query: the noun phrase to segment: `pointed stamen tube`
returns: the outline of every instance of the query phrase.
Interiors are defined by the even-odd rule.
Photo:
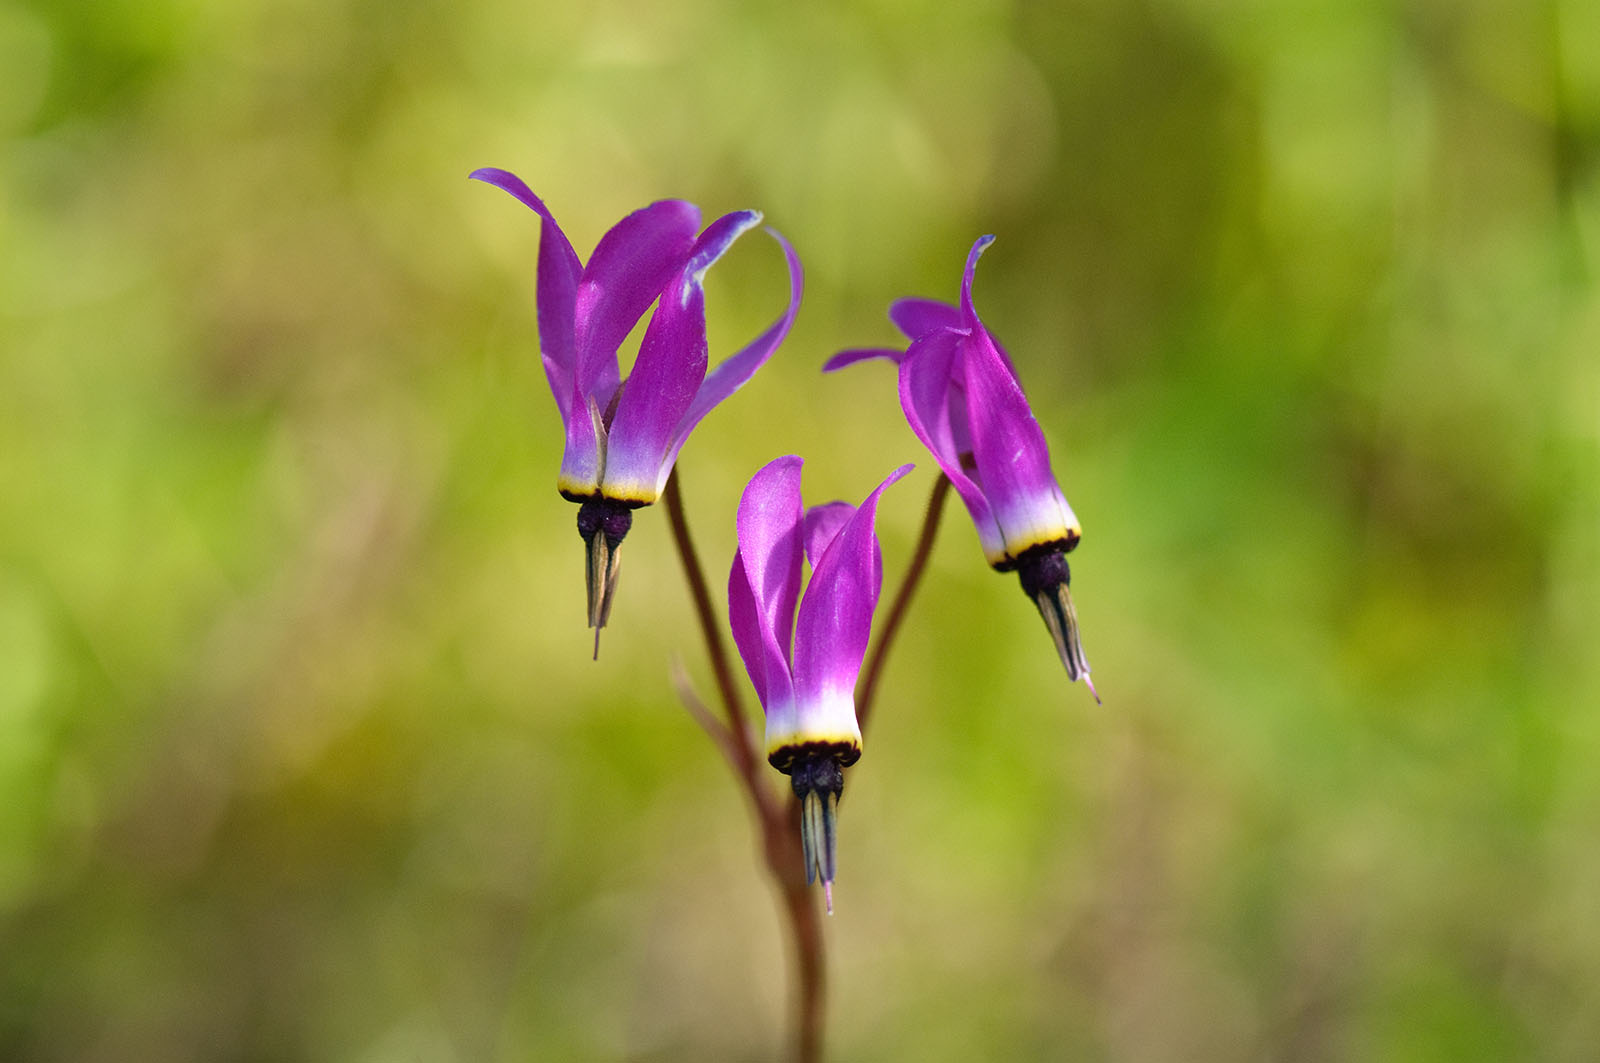
[[[1076,617],[1070,594],[1070,569],[1063,550],[1054,549],[1023,557],[1017,568],[1023,591],[1034,602],[1050,633],[1062,662],[1072,680],[1084,679],[1098,703],[1100,699],[1089,678],[1090,667],[1083,650]]]
[[[608,622],[620,567],[618,552],[622,540],[631,528],[632,511],[625,503],[605,498],[591,498],[581,504],[577,518],[578,531],[585,543],[588,626],[595,629],[595,658],[598,656],[599,632]]]
[[[831,886],[836,870],[836,837],[837,805],[842,792],[843,777],[841,765],[830,754],[823,752],[806,752],[794,761],[791,772],[791,786],[801,805],[801,834],[808,884],[814,884],[820,879],[824,887],[828,911],[832,911]]]

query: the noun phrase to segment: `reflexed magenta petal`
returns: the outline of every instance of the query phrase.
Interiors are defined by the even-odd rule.
[[[1030,546],[1065,537],[1075,523],[1052,474],[1047,443],[1021,389],[986,333],[978,329],[965,345],[963,368],[977,476],[1001,533],[1006,553],[1013,558]]]
[[[764,706],[767,700],[767,670],[764,639],[761,627],[759,610],[745,569],[743,555],[736,549],[729,576],[728,589],[729,624],[734,640],[759,699]]]
[[[964,333],[942,330],[927,335],[912,343],[900,365],[898,378],[902,408],[912,429],[952,478],[965,475],[960,466],[960,454],[952,434],[951,391]]]
[[[691,401],[704,374],[707,359],[703,299],[697,294],[691,297],[689,312],[683,311],[669,289],[672,308],[664,304],[656,313],[646,331],[634,369],[623,388],[611,428],[603,491],[609,497],[646,504],[656,501],[661,487],[659,472],[671,440],[672,428]]]
[[[760,221],[759,213],[742,210],[717,219],[700,237],[675,281],[667,286],[642,342],[638,358],[620,397],[609,440],[604,489],[607,496],[648,503],[658,498],[680,439],[677,429],[691,409],[705,377],[708,358],[703,283],[705,273],[737,237]]]
[[[882,358],[898,364],[907,352],[896,349],[880,348],[859,348],[839,351],[825,362],[822,371],[829,373],[859,362],[873,359]]]
[[[992,553],[1000,541],[985,494],[962,466],[961,456],[965,448],[959,445],[967,436],[965,403],[954,392],[958,383],[952,376],[966,338],[964,333],[946,330],[929,334],[914,342],[900,366],[899,387],[902,408],[910,427],[935,458],[968,509],[990,561],[998,559]]]
[[[778,458],[756,473],[743,492],[736,520],[738,544],[729,583],[730,625],[746,669],[764,707],[785,706],[792,702],[792,684],[789,657],[800,585],[802,548],[801,540],[802,515],[800,491],[802,460],[796,456]]]
[[[856,510],[853,506],[840,500],[815,506],[807,509],[804,519],[804,539],[806,557],[814,571],[828,548]]]
[[[845,524],[816,565],[800,607],[795,632],[793,659],[796,705],[804,728],[808,712],[852,702],[854,687],[868,643],[872,617],[881,590],[882,576],[881,556],[874,528],[878,502],[884,490],[914,468],[908,463],[890,474],[866,499]]]
[[[581,263],[550,211],[522,180],[507,171],[496,168],[479,168],[468,176],[503,189],[541,216],[541,237],[537,275],[537,311],[542,363],[564,424],[570,420],[574,405],[582,407],[582,398],[575,398],[576,349],[574,327],[577,286],[581,272]]]
[[[796,731],[796,718],[792,679],[787,664],[771,652],[761,625],[761,613],[741,556],[736,554],[730,574],[729,589],[729,619],[734,638],[763,710],[768,734],[785,735]]]
[[[938,300],[912,297],[898,300],[890,306],[889,319],[910,339],[915,340],[930,332],[940,329],[959,329],[964,327],[960,310],[956,307]]]
[[[947,413],[954,452],[967,457],[972,453],[970,422],[964,379],[962,352],[967,344],[963,343],[958,349],[958,353],[952,364],[952,378],[947,398]]]
[[[578,283],[575,307],[576,377],[579,390],[596,398],[603,410],[610,402],[619,380],[617,348],[676,273],[681,271],[694,240],[699,221],[699,209],[685,201],[663,200],[631,213],[610,229],[600,240]]]
[[[787,241],[775,230],[768,228],[767,232],[778,242],[784,253],[790,281],[790,297],[786,309],[772,325],[747,346],[720,362],[704,380],[688,409],[680,419],[673,433],[673,442],[659,470],[658,486],[663,488],[679,452],[694,428],[713,408],[740,388],[765,364],[790,331],[799,308],[803,292],[804,276],[799,258]]]

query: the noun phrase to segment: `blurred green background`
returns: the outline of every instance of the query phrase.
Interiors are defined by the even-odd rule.
[[[533,216],[466,172],[510,167],[546,198],[583,255],[626,210],[674,194],[716,213],[753,205],[793,241],[809,269],[805,305],[787,345],[689,441],[679,468],[704,557],[721,584],[741,484],[774,455],[805,454],[808,499],[857,498],[900,461],[920,468],[888,497],[881,524],[891,587],[913,544],[934,469],[901,418],[886,365],[819,376],[834,349],[891,341],[885,306],[905,293],[953,298],[971,239],[998,233],[977,280],[978,307],[1015,356],[1086,534],[1074,561],[1076,597],[1104,708],[1068,682],[1015,580],[988,572],[964,512],[952,507],[843,806],[829,1041],[838,1060],[1586,1060],[1600,1041],[1600,300],[1600,6],[1585,0],[736,3],[109,0],[0,6],[0,1059],[33,1061],[761,1059],[785,1044],[787,973],[778,914],[732,777],[670,693],[674,656],[711,693],[662,511],[640,513],[600,663],[590,663],[574,509],[554,492],[561,431],[536,356]],[[710,275],[712,355],[729,353],[779,312],[783,266],[771,240],[749,236]]]

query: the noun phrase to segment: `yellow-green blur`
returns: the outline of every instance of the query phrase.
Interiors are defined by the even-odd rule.
[[[888,363],[819,374],[840,347],[902,344],[883,308],[906,293],[954,298],[952,267],[981,232],[1003,239],[977,281],[983,319],[1014,356],[1064,490],[1091,530],[1073,560],[1073,595],[1104,707],[1067,680],[1032,604],[988,568],[955,498],[875,705],[867,756],[850,771],[829,955],[829,1041],[835,1060],[1588,1060],[1600,1038],[1600,299],[1600,5],[1591,0],[1211,3],[1194,0],[683,2],[40,0],[0,5],[0,1058],[22,1062],[775,1059],[785,1046],[787,946],[742,794],[671,688],[676,658],[708,704],[716,697],[660,505],[638,511],[600,662],[592,663],[573,507],[553,490],[564,436],[537,357],[535,218],[465,176],[480,165],[509,167],[538,190],[584,255],[623,213],[661,196],[762,211],[805,261],[807,294],[792,334],[766,367],[697,429],[678,465],[693,532],[720,600],[742,485],[777,454],[805,455],[808,498],[858,499],[899,461],[920,466],[880,512],[887,601],[913,545],[935,468],[904,422]],[[714,359],[768,327],[786,279],[780,256],[748,240],[707,275]]]

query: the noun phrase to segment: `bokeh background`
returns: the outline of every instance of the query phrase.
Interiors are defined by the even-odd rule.
[[[0,7],[0,1057],[14,1061],[763,1059],[786,1044],[785,940],[740,793],[668,684],[675,657],[711,692],[661,511],[640,513],[599,664],[590,662],[575,511],[553,491],[561,431],[536,358],[533,216],[465,174],[481,164],[513,168],[547,199],[583,255],[624,211],[673,194],[715,213],[755,205],[795,243],[809,271],[800,322],[776,358],[686,446],[680,471],[703,554],[721,581],[741,484],[774,455],[803,453],[809,497],[858,499],[896,463],[918,461],[880,522],[891,586],[913,544],[934,470],[900,416],[886,365],[818,375],[832,350],[892,340],[884,307],[905,293],[953,297],[970,240],[993,231],[976,299],[1017,360],[1086,536],[1074,559],[1078,608],[1105,706],[1069,683],[1016,582],[986,570],[963,511],[952,508],[847,793],[831,950],[833,1055],[842,1060],[1585,1060],[1600,1042],[1600,301],[1600,6],[1584,0],[672,2],[33,0]],[[709,278],[714,357],[762,329],[783,305],[781,258],[761,235],[745,238]]]

